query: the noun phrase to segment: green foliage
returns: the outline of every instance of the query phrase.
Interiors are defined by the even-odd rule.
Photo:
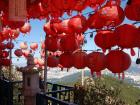
[[[115,87],[106,88],[108,87],[104,84],[106,83],[100,82],[103,80],[99,79],[94,80],[90,78],[89,78],[85,80],[85,82],[84,86],[79,85],[81,84],[76,84],[75,87],[75,92],[74,90],[75,95],[75,99],[78,105],[127,105],[126,103],[119,98],[120,89],[114,86]]]

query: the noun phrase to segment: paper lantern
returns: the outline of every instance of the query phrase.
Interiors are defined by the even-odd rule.
[[[125,17],[123,10],[120,6],[114,5],[112,6],[105,6],[98,11],[100,18],[105,22],[105,26],[115,26],[120,25],[123,21]]]
[[[74,52],[73,55],[73,66],[78,69],[84,69],[87,65],[86,64],[87,58],[87,54],[86,53],[81,51],[76,51],[78,52]]]
[[[31,42],[30,48],[35,51],[38,47],[38,44],[34,42],[32,44]]]
[[[74,33],[81,33],[85,31],[86,30],[87,30],[86,22],[86,18],[83,16],[78,15],[76,16],[75,16],[71,18],[70,17],[69,23],[68,23],[70,28],[71,28]]]
[[[27,50],[28,46],[26,42],[21,42],[20,44],[20,48],[25,50],[26,48]]]
[[[64,52],[59,58],[59,64],[60,64],[65,68],[71,68],[73,65],[73,60],[72,53],[68,52]]]
[[[47,59],[47,66],[52,67],[57,67],[59,62],[58,58],[53,55],[49,55]]]
[[[62,51],[73,51],[77,49],[78,49],[78,44],[75,37],[74,36],[66,35],[62,37],[60,41],[61,52]]]
[[[58,50],[58,38],[56,37],[47,37],[45,43],[47,50],[52,51],[53,51],[53,52]]]
[[[131,59],[129,55],[124,52],[120,50],[114,50],[110,52],[109,52],[106,57],[107,59],[107,68],[114,73],[121,73],[128,69],[130,67],[131,63]]]
[[[22,55],[23,54],[21,49],[16,49],[14,53],[17,57],[21,57]]]
[[[9,42],[6,44],[6,48],[9,49],[13,49],[14,48],[14,44],[11,42]]]
[[[112,31],[106,30],[104,31],[98,31],[96,35],[95,36],[94,40],[96,45],[103,49],[104,50],[109,49],[117,44],[117,39],[116,34]]]
[[[21,32],[25,34],[30,32],[31,28],[30,24],[29,23],[25,23],[20,29],[20,33]]]
[[[91,74],[93,74],[95,72],[100,72],[106,68],[106,57],[103,53],[99,52],[91,52],[93,53],[89,53],[87,56],[87,68],[88,66],[91,70]]]

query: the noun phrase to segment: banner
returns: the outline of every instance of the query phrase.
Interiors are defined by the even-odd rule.
[[[9,0],[9,20],[12,21],[25,21],[26,19],[26,13],[27,15],[26,6],[26,0]]]

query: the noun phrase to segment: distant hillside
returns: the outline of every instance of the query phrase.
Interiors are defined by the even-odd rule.
[[[138,104],[136,104],[140,98],[140,89],[129,84],[124,81],[119,80],[115,78],[108,76],[103,76],[101,80],[100,78],[100,81],[97,81],[101,84],[105,84],[107,88],[109,88],[114,87],[114,86],[119,88],[120,90],[120,96],[119,94],[120,99],[121,99],[127,103],[127,105],[136,105],[140,105],[140,101]],[[63,81],[59,82],[59,84],[68,85],[74,86],[75,83],[81,83],[80,80],[81,82],[80,78],[76,81],[67,82]],[[77,77],[76,75],[72,77]],[[96,80],[95,78],[94,80]]]

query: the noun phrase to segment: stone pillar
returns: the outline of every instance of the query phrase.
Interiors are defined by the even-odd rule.
[[[33,73],[27,72],[23,72],[23,87],[24,101],[24,105],[36,105],[36,95],[39,91],[40,93],[39,82],[39,73],[37,72],[31,72]]]

